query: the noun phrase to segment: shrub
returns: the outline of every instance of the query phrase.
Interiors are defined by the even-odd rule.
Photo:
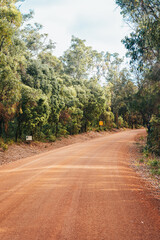
[[[157,171],[157,175],[160,175],[160,167]]]
[[[116,128],[117,127],[115,123],[112,123],[111,126],[111,128]]]
[[[140,161],[138,162],[143,163],[144,161],[144,159],[142,158],[138,160]]]
[[[68,133],[69,132],[65,129],[60,129],[58,133],[58,136],[66,136]]]
[[[124,126],[124,121],[122,117],[120,115],[118,118],[118,125],[120,128]]]
[[[160,163],[159,159],[155,158],[156,159],[150,159],[147,163],[147,164],[150,168],[151,173],[154,175],[160,175]]]
[[[158,116],[153,115],[150,122],[150,128],[148,132],[147,144],[150,150],[155,153],[155,154],[160,155],[160,115]]]
[[[152,167],[157,167],[158,165],[158,160],[154,159],[155,160],[150,160],[148,161],[148,165],[150,165]]]
[[[47,140],[50,142],[55,142],[56,140],[56,136],[52,135],[51,135],[47,137]]]
[[[8,149],[8,145],[4,143],[4,141],[1,137],[0,139],[0,149],[1,147],[3,151],[6,151]]]
[[[144,148],[143,153],[144,157],[148,157],[149,155],[149,154],[148,150],[145,150]]]
[[[6,142],[8,143],[6,144],[11,145],[15,143],[14,140],[11,139]]]

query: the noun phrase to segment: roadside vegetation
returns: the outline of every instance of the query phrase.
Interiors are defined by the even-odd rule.
[[[160,173],[160,156],[152,152],[151,152],[146,143],[147,143],[147,136],[139,136],[136,142],[136,149],[138,149],[138,155],[135,159],[135,157],[132,158],[135,160],[132,160],[132,167],[136,169],[143,177],[151,180],[152,184],[158,187],[159,187]],[[153,182],[154,181],[156,182]]]
[[[119,57],[118,53],[100,52],[94,50],[91,46],[87,46],[85,41],[73,36],[69,47],[59,59],[54,54],[55,43],[48,39],[47,34],[41,34],[42,27],[39,23],[29,24],[34,15],[32,11],[26,15],[22,15],[17,7],[19,1],[13,0],[2,0],[0,4],[0,119],[0,146],[3,150],[7,150],[7,144],[16,141],[25,141],[26,135],[32,135],[34,140],[54,142],[58,137],[76,134],[93,130],[99,131],[104,130],[110,130],[114,128],[137,128],[144,126],[148,128],[148,149],[156,154],[160,154],[160,61],[159,43],[160,29],[160,23],[159,16],[160,10],[159,1],[151,1],[155,3],[153,4],[148,1],[116,1],[121,8],[123,16],[129,23],[133,25],[133,31],[131,35],[123,40],[131,60],[131,69],[124,68],[124,60]],[[99,128],[99,121],[103,121],[104,125]]]

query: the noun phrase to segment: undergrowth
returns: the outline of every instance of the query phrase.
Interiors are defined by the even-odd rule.
[[[154,176],[156,175],[160,176],[160,157],[155,155],[155,154],[149,152],[148,148],[145,146],[143,146],[142,149],[142,155],[140,159],[139,157],[139,163],[141,164],[145,164],[145,165],[148,169],[150,173]]]
[[[8,143],[7,145],[1,137],[0,139],[0,148],[4,151],[6,151],[8,148]]]

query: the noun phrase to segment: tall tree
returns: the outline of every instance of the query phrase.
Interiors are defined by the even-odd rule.
[[[123,0],[116,0],[116,2],[121,8],[121,12],[124,17],[133,27],[133,32],[123,40],[123,42],[128,50],[128,54],[131,58],[131,62],[136,64],[137,68],[141,71],[141,81],[139,85],[139,90],[137,94],[139,111],[142,115],[143,121],[148,126],[149,140],[149,145],[153,151],[154,140],[157,139],[160,143],[160,139],[154,136],[155,133],[158,137],[160,134],[159,120],[160,107],[160,83],[159,74],[160,54],[160,4],[159,0],[135,0],[131,1]],[[160,149],[155,151],[160,153]],[[152,125],[152,131],[150,130]],[[158,143],[158,149],[160,144]],[[155,121],[152,119],[156,119]]]
[[[17,107],[20,96],[20,78],[17,72],[18,67],[18,63],[22,60],[22,56],[19,51],[15,52],[15,49],[18,50],[17,43],[17,38],[14,36],[17,30],[21,23],[21,13],[17,9],[15,5],[16,1],[12,0],[11,1],[3,0],[0,4],[0,124],[0,133],[2,134],[3,130],[7,133],[8,126],[8,122],[12,119],[16,112]]]
[[[121,8],[121,12],[125,20],[130,24],[131,24],[134,30],[129,37],[127,35],[123,41],[124,44],[128,50],[128,54],[134,62],[137,61],[140,69],[147,62],[150,66],[155,63],[155,61],[160,62],[160,4],[159,0],[134,0],[130,1],[124,0],[116,0],[116,2]]]
[[[6,46],[6,51],[8,46],[8,45],[12,44],[12,38],[14,34],[18,27],[20,27],[22,18],[21,15],[21,14],[17,8],[16,9],[15,3],[18,1],[14,0],[2,0],[0,3],[0,51],[1,53]]]
[[[66,51],[65,52],[62,58],[61,58],[64,65],[65,72],[75,79],[77,81],[84,79],[85,79],[88,77],[90,66],[91,68],[92,60],[92,48],[85,45],[85,40],[82,40],[73,36],[72,37],[71,44],[70,48]]]

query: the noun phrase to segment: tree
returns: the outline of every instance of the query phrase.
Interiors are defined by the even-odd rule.
[[[40,32],[43,27],[41,24],[35,23],[34,25],[28,24],[24,26],[21,32],[21,36],[26,45],[26,46],[30,53],[31,57],[36,57],[42,52],[52,51],[55,47],[55,43],[51,40],[49,39],[48,41],[48,34],[41,34]]]
[[[159,92],[160,86],[159,78],[160,50],[160,2],[157,0],[149,1],[151,0],[135,0],[131,1],[123,0],[117,0],[116,2],[121,8],[121,12],[124,17],[128,22],[132,24],[134,28],[132,32],[129,37],[125,37],[123,42],[128,50],[128,54],[131,58],[132,62],[136,63],[136,66],[140,72],[141,80],[139,84],[139,90],[137,94],[137,110],[141,113],[143,120],[144,124],[146,124],[148,128],[148,141],[149,147],[153,150],[154,139],[157,139],[158,143],[156,146],[159,146],[160,139],[156,138],[159,136],[159,127],[157,127],[159,123],[159,119],[160,91]],[[156,149],[155,153],[159,153],[160,151]]]
[[[83,116],[82,121],[83,125],[83,129],[86,131],[88,130],[88,126],[98,126],[98,124],[99,118],[104,111],[105,111],[106,105],[106,101],[103,89],[94,79],[87,82],[86,81],[86,86],[88,90],[87,99],[83,106]]]
[[[12,38],[14,34],[18,27],[20,27],[22,18],[21,15],[21,13],[17,9],[15,5],[16,1],[17,0],[13,0],[7,1],[9,0],[2,0],[0,4],[0,52],[4,52],[3,51],[5,47],[5,51],[7,51],[7,47],[11,44],[12,44]]]
[[[61,59],[63,63],[65,73],[70,75],[74,80],[79,81],[88,77],[90,66],[91,68],[92,58],[92,54],[91,56],[92,49],[91,47],[87,47],[85,44],[85,40],[82,40],[73,36],[72,37],[71,44],[70,48],[66,51]]]
[[[0,129],[0,133],[7,133],[9,121],[13,118],[17,110],[17,106],[20,98],[20,78],[17,72],[19,61],[22,56],[20,52],[14,52],[14,48],[17,49],[16,38],[14,37],[17,30],[21,23],[21,15],[15,6],[15,1],[12,0],[10,1],[5,0],[0,2],[0,125],[1,125]],[[16,45],[13,48],[12,44]]]
[[[132,113],[132,110],[131,105],[135,94],[137,89],[133,82],[132,81],[131,76],[128,70],[124,68],[121,67],[122,62],[123,64],[123,59],[119,58],[119,55],[115,53],[116,54],[111,54],[107,53],[106,55],[106,59],[107,71],[105,75],[106,80],[108,89],[111,93],[111,105],[110,105],[115,117],[115,121],[118,128],[119,124],[118,118],[121,116],[124,120],[124,121],[128,122],[129,118],[129,117]],[[130,126],[134,126],[132,122],[130,122]]]
[[[128,23],[133,25],[134,31],[122,41],[128,50],[128,54],[134,62],[137,61],[139,69],[145,64],[149,64],[150,66],[155,63],[155,61],[159,62],[160,58],[160,17],[159,19],[160,13],[160,4],[159,0],[152,0],[154,1],[146,0],[135,0],[131,1],[123,0],[117,0],[116,2],[121,8],[121,13]]]
[[[50,110],[47,97],[43,94],[41,90],[37,90],[29,87],[23,84],[22,87],[22,97],[19,106],[19,113],[18,111],[17,116],[16,123],[17,121],[16,132],[16,138],[22,137],[26,135],[33,135],[35,138],[39,136],[42,128],[44,124],[46,124],[49,117],[50,111]]]

